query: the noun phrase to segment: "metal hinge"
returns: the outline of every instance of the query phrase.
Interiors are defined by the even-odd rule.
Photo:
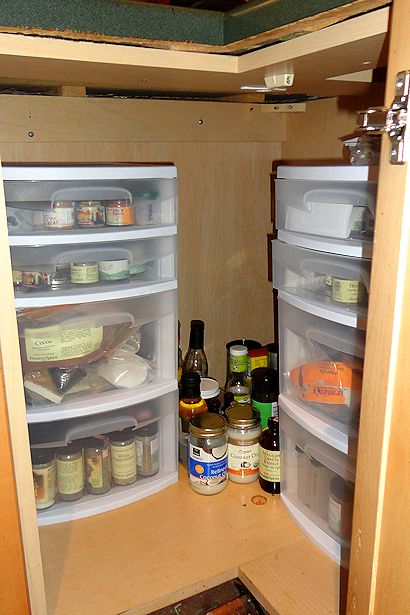
[[[382,107],[374,107],[358,113],[357,129],[373,134],[381,134],[385,132],[389,134],[391,142],[390,157],[391,164],[403,164],[408,160],[409,150],[408,139],[405,138],[409,106],[410,82],[410,71],[404,71],[397,74],[396,81],[395,97],[390,108]]]

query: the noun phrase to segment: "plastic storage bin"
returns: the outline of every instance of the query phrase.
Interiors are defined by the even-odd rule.
[[[341,549],[349,545],[352,519],[355,472],[355,461],[317,437],[291,417],[283,399],[279,403],[280,421],[281,476],[281,498],[300,527],[316,544],[337,562],[341,561]]]
[[[176,291],[166,291],[142,297],[107,302],[87,303],[18,310],[18,323],[24,383],[28,406],[27,413],[29,422],[47,421],[108,411],[122,405],[126,400],[128,405],[147,399],[157,391],[168,392],[161,387],[175,386],[176,373]]]
[[[152,494],[177,481],[177,457],[176,434],[177,426],[175,409],[178,403],[178,394],[175,390],[169,393],[142,403],[104,414],[78,419],[64,420],[41,424],[30,425],[30,438],[32,447],[56,451],[70,442],[81,441],[86,444],[86,437],[107,434],[130,427],[136,430],[150,425],[155,436],[150,443],[152,453],[158,455],[158,471],[149,476],[137,475],[137,481],[127,486],[112,485],[109,491],[100,495],[85,494],[78,500],[69,502],[56,500],[55,504],[49,508],[38,512],[38,525],[45,525],[72,520],[96,514],[131,503]]]
[[[100,295],[102,299],[115,298],[153,292],[156,284],[176,279],[176,234],[172,235],[139,239],[137,233],[134,241],[116,241],[113,235],[113,241],[100,243],[63,245],[55,244],[39,247],[31,245],[11,247],[13,275],[17,307],[49,305],[93,300]]]
[[[299,247],[274,240],[272,244],[273,274],[273,284],[276,289],[288,292],[330,308],[341,314],[348,312],[352,317],[352,321],[363,328],[365,324],[367,315],[367,300],[370,283],[370,260],[342,256]]]
[[[275,182],[276,224],[278,229],[300,233],[347,240],[351,237],[371,236],[373,231],[377,186],[377,182],[369,180],[369,167],[305,167],[279,166]]]
[[[318,310],[325,318],[314,314],[316,304],[307,302],[294,295],[279,291],[279,327],[280,391],[310,412],[347,433],[353,428],[357,430],[360,406],[365,336],[363,331],[336,322],[332,311]]]
[[[144,228],[162,225],[175,225],[177,221],[176,210],[177,198],[176,193],[175,168],[168,166],[157,166],[147,167],[130,165],[119,167],[4,167],[4,183],[7,211],[9,234],[13,236],[35,235],[43,238],[57,233],[62,244],[65,238],[79,232],[83,237],[82,241],[89,241],[88,236],[98,233],[109,234],[114,231],[127,233],[131,228]]]

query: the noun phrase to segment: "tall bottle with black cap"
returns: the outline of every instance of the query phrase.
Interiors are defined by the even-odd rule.
[[[278,372],[272,368],[266,367],[257,367],[252,372],[252,385],[251,402],[253,407],[260,412],[261,420],[261,425],[264,430],[267,426],[268,417],[277,417],[278,413],[277,405],[279,390]]]
[[[201,397],[200,390],[200,377],[198,373],[194,372],[187,372],[182,375],[181,380],[181,399],[179,403],[179,411],[180,431],[183,432],[188,433],[189,423],[194,416],[208,410],[206,403]]]
[[[204,349],[204,321],[200,320],[191,320],[189,346],[183,361],[182,369],[182,373],[197,372],[202,377],[206,377],[208,374],[208,364],[206,355]]]

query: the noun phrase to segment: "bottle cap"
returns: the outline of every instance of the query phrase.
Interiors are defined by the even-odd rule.
[[[239,428],[250,428],[259,426],[261,421],[259,412],[249,404],[241,404],[237,405],[231,406],[226,410],[225,414],[228,426]]]
[[[207,412],[194,416],[189,425],[189,432],[195,436],[200,438],[215,437],[223,435],[227,429],[227,424],[225,418],[218,414]]]
[[[234,356],[242,356],[247,355],[248,350],[247,350],[246,346],[242,345],[233,345],[235,346],[231,346],[229,350],[230,354]]]
[[[135,435],[136,437],[140,437],[153,436],[157,434],[158,430],[158,425],[156,421],[152,423],[151,423],[140,428],[135,431]]]
[[[227,343],[226,346],[228,352],[230,348],[235,345],[242,345],[246,347],[248,351],[254,349],[263,347],[261,343],[255,340],[246,339],[242,338],[242,339],[233,340]]]
[[[202,399],[210,399],[219,395],[220,389],[219,385],[216,379],[207,377],[200,378],[200,391]]]
[[[200,375],[196,372],[187,372],[181,375],[181,379],[182,395],[189,397],[200,397],[200,379],[201,381]]]
[[[33,466],[37,465],[46,464],[50,462],[54,459],[55,455],[55,449],[41,449],[31,448],[31,454],[32,464]]]

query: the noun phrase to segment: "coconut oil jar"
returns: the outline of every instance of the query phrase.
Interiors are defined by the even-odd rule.
[[[189,425],[188,450],[188,461],[189,483],[192,489],[200,494],[207,495],[216,494],[224,490],[227,484],[227,427],[225,418],[217,414],[206,412],[194,416]]]
[[[228,428],[227,432],[228,438],[228,472],[229,480],[238,483],[249,483],[257,480],[259,472],[259,437],[261,433],[261,421],[259,412],[248,404],[230,406],[225,412]]]

